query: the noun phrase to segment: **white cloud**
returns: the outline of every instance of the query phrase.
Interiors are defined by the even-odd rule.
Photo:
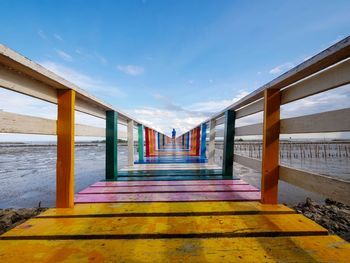
[[[47,38],[46,34],[41,30],[38,30],[37,32],[38,34],[41,38],[46,40]]]
[[[290,62],[285,62],[287,63],[282,64],[278,66],[277,66],[269,71],[270,74],[279,74],[288,70],[294,67],[294,64]]]
[[[222,110],[239,100],[249,94],[249,92],[244,90],[241,90],[234,98],[230,99],[217,100],[213,100],[195,103],[186,108],[187,109],[193,111],[214,113]]]
[[[65,52],[61,50],[58,50],[57,48],[56,52],[63,60],[68,61],[72,61],[72,56]]]
[[[69,67],[50,61],[44,61],[39,63],[46,68],[69,81],[75,84],[81,88],[86,90],[97,96],[99,94],[107,98],[116,97],[123,97],[127,95],[120,89],[114,85],[98,79],[77,71]]]
[[[52,35],[55,37],[53,38],[57,38],[56,39],[63,42],[63,38],[59,35],[57,34]]]
[[[135,76],[140,75],[144,73],[144,68],[142,67],[137,66],[133,65],[118,65],[117,68],[120,71],[129,75]]]

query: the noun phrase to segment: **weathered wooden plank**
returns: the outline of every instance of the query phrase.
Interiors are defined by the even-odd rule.
[[[278,184],[279,172],[278,168],[279,164],[279,147],[280,125],[280,91],[277,89],[266,89],[264,92],[264,109],[263,132],[262,159],[262,174],[261,183],[262,203],[267,204],[276,204],[278,196]]]
[[[26,115],[11,113],[0,110],[0,133],[15,133],[32,134],[57,135],[56,126],[56,120],[53,120],[44,118],[34,117]]]
[[[236,154],[234,154],[234,162],[238,163],[242,165],[250,168],[255,170],[259,172],[261,172],[262,168],[262,164],[261,160],[256,159],[240,155]]]
[[[216,119],[214,119],[216,123],[217,127],[219,125],[221,125],[225,123],[225,119],[224,115],[220,117],[215,120]]]
[[[106,132],[104,128],[95,127],[87,125],[80,124],[76,124],[75,126],[75,130],[76,136],[84,136],[101,137],[105,137]]]
[[[241,184],[243,185],[189,185],[167,186],[140,186],[118,187],[89,187],[79,192],[78,194],[87,194],[110,193],[168,193],[175,192],[181,194],[184,192],[247,192],[260,191],[256,187],[249,185]]]
[[[334,132],[343,132],[350,131],[350,108],[338,110],[325,112],[303,116],[284,119],[281,120],[281,134],[307,133],[311,133]]]
[[[211,120],[210,123],[209,139],[208,152],[208,163],[210,164],[214,164],[215,162],[215,130],[216,122],[215,120]]]
[[[291,184],[313,192],[315,192],[333,199],[343,203],[350,204],[350,182],[343,180],[311,172],[293,168],[280,165],[279,169],[280,173],[280,180],[284,181]]]
[[[127,135],[128,153],[128,165],[131,166],[134,164],[134,140],[133,136],[134,132],[133,133],[134,127],[134,122],[133,120],[129,120],[128,122],[127,129]]]
[[[313,95],[332,89],[339,87],[346,84],[350,83],[350,60],[346,60],[313,76],[302,81],[292,85],[286,89],[281,91],[281,104],[285,104]]]
[[[263,111],[264,107],[264,103],[263,99],[260,99],[242,108],[237,110],[236,113],[236,119],[237,119],[251,115],[257,113],[261,111]]]
[[[119,194],[77,194],[75,198],[76,203],[98,203],[121,202],[166,202],[189,201],[255,201],[260,200],[260,192],[192,192],[177,194],[179,193],[161,193]]]
[[[146,217],[142,216],[122,217],[86,217],[76,218],[70,217],[62,218],[40,218],[30,219],[21,225],[2,235],[0,239],[5,239],[11,237],[21,238],[26,237],[30,238],[41,237],[50,238],[54,239],[58,237],[103,238],[109,237],[120,238],[136,238],[187,237],[218,237],[269,236],[304,235],[328,235],[327,230],[304,216],[299,214],[256,214],[254,215],[222,215],[200,216],[168,216]]]
[[[58,101],[58,109],[57,132],[57,154],[56,177],[56,208],[66,208],[74,206],[74,139],[75,135],[74,128],[74,121],[75,95],[75,91],[71,90],[60,90],[57,95]]]
[[[268,237],[228,238],[220,238],[206,239],[202,238],[170,239],[108,240],[18,240],[0,241],[0,261],[12,263],[23,262],[37,262],[50,263],[55,261],[64,262],[97,262],[101,261],[130,262],[242,262],[347,262],[350,254],[350,244],[333,234],[332,236],[320,236],[316,238],[312,236],[288,237],[278,237],[272,238]],[[20,246],[21,252],[17,253]]]
[[[186,185],[230,185],[243,184],[247,184],[245,181],[241,180],[188,180],[184,181],[103,181],[97,182],[91,185],[93,187],[103,187],[107,186],[109,187],[113,186],[114,187],[135,186],[165,186]]]
[[[257,123],[259,124],[255,124],[238,127],[235,130],[235,136],[239,136],[254,135],[261,135],[263,131],[263,124],[261,123]]]
[[[297,213],[293,210],[283,205],[264,205],[259,202],[251,202],[179,202],[163,203],[159,202],[153,203],[108,203],[86,204],[77,204],[74,208],[64,209],[49,209],[42,213],[36,217],[57,217],[74,216],[121,215],[149,215],[164,214],[168,215],[185,214],[224,214],[274,214],[272,213],[281,214]]]
[[[44,118],[25,115],[0,111],[0,133],[11,133],[30,134],[57,135],[57,124],[56,120],[48,119]],[[101,137],[105,137],[105,129],[97,127],[81,124],[75,124],[75,136],[84,136]],[[125,132],[119,131],[119,136],[125,137]]]

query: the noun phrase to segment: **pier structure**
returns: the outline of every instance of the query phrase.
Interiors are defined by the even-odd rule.
[[[350,37],[347,37],[280,76],[174,139],[175,144],[170,137],[94,97],[78,87],[4,46],[0,45],[0,87],[43,100],[57,105],[57,120],[48,119],[0,111],[0,133],[46,134],[57,136],[56,208],[51,208],[0,236],[0,262],[101,262],[105,261],[128,262],[238,262],[348,262],[350,254],[350,244],[335,235],[331,235],[321,226],[284,205],[278,203],[278,182],[282,181],[345,203],[350,204],[350,182],[325,175],[282,165],[279,160],[280,152],[280,136],[284,134],[297,134],[339,132],[350,132],[350,109],[346,108],[289,118],[281,118],[281,106],[346,85],[350,83]],[[74,136],[100,136],[106,138],[106,178],[78,192],[74,193]],[[235,154],[235,137],[252,136],[262,136],[262,160]],[[261,172],[261,190],[238,178],[233,169],[236,163]],[[75,123],[75,110],[106,120],[105,129]],[[128,167],[119,170],[117,161],[118,139],[122,137],[128,139]],[[238,127],[236,121],[258,113],[262,114],[262,122]],[[223,155],[220,166],[215,159],[215,142],[223,140]],[[137,143],[138,159],[134,161],[134,148]],[[126,133],[122,132],[121,126],[126,127]]]

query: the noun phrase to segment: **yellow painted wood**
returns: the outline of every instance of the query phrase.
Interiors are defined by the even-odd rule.
[[[262,153],[262,164],[261,187],[261,202],[265,204],[277,204],[278,199],[279,161],[279,152],[280,148],[279,144],[280,128],[280,91],[277,89],[265,89],[264,94],[263,136]]]
[[[102,215],[105,214],[111,215],[126,214],[143,214],[166,213],[208,213],[212,212],[231,213],[295,213],[295,211],[283,205],[264,205],[259,202],[163,202],[165,203],[158,202],[154,203],[107,203],[85,204],[77,204],[74,208],[64,209],[48,209],[37,217],[60,216]]]
[[[286,237],[264,238],[221,238],[199,239],[195,238],[177,239],[149,239],[127,240],[32,240],[0,241],[0,262],[16,263],[21,262],[40,262],[44,263],[59,262],[348,262],[350,254],[350,244],[336,236],[320,236],[318,237]]]
[[[328,234],[325,229],[307,218],[299,214],[284,214],[280,215],[242,215],[208,216],[189,216],[169,217],[165,216],[149,217],[94,217],[72,218],[59,218],[31,219],[22,224],[1,236],[0,239],[4,237],[43,236],[70,236],[119,235],[123,236],[130,235],[143,235],[147,236],[162,235],[182,235],[203,234],[233,236],[263,233],[279,233],[284,232],[291,233],[310,232],[322,234]]]
[[[56,180],[56,207],[61,208],[74,207],[74,135],[74,121],[75,99],[75,90],[60,90],[57,92],[58,106],[57,131],[57,157]]]

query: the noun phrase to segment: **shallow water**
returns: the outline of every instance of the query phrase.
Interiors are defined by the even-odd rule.
[[[21,145],[9,147],[0,144],[0,208],[15,207],[32,207],[37,206],[41,201],[41,206],[48,207],[55,206],[56,180],[55,168],[56,164],[56,146],[46,146],[44,145],[32,146]],[[75,148],[76,153],[75,166],[75,192],[82,190],[97,181],[104,179],[105,167],[105,148],[104,144],[90,144],[86,145],[80,145]],[[304,200],[308,196],[321,201],[323,197],[303,190],[286,183],[280,182],[279,201],[286,203],[296,203]],[[239,165],[235,165],[234,170],[235,175],[255,186],[260,187],[260,174],[248,168]],[[127,163],[127,146],[118,146],[118,164],[120,168],[124,167]],[[341,178],[349,173],[349,163],[342,163],[345,165],[340,166],[336,163],[332,163],[333,171],[340,168],[344,170],[334,174],[342,174]],[[308,166],[306,162],[302,165],[314,169],[318,169],[322,168],[316,159]],[[216,160],[220,164],[220,151],[217,151]]]

